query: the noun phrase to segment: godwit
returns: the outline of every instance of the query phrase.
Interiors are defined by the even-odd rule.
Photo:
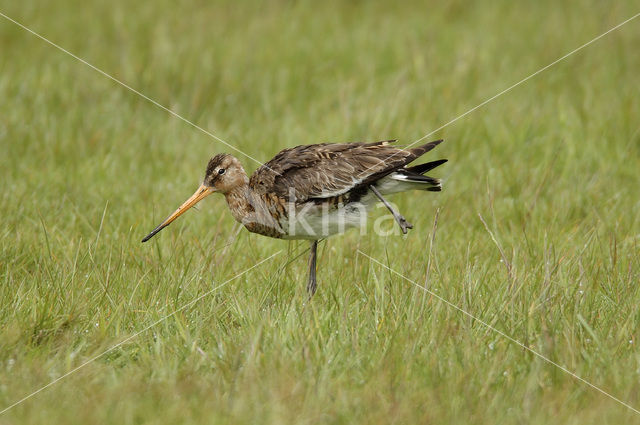
[[[234,218],[251,232],[275,238],[288,239],[305,239],[311,241],[307,290],[311,297],[316,291],[316,256],[318,240],[360,225],[368,212],[379,200],[390,210],[404,234],[413,226],[385,200],[384,195],[415,189],[430,191],[441,191],[440,180],[423,175],[448,160],[443,159],[407,168],[408,164],[440,144],[442,140],[431,142],[419,147],[403,150],[390,145],[396,140],[371,143],[353,143],[304,145],[282,150],[271,160],[257,169],[249,179],[239,160],[228,154],[218,154],[209,161],[202,184],[188,200],[141,241],[147,241],[202,199],[214,192],[222,193]]]

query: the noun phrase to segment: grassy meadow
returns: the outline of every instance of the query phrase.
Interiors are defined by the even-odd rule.
[[[83,367],[0,415],[0,424],[320,423],[613,424],[640,423],[640,415],[425,292],[421,285],[624,402],[640,410],[640,78],[640,17],[430,137],[446,141],[425,158],[451,160],[431,174],[444,179],[444,192],[401,194],[392,199],[415,228],[405,237],[350,232],[323,242],[319,248],[318,294],[308,303],[305,293],[307,243],[270,239],[249,233],[234,222],[222,198],[212,196],[146,244],[139,241],[197,188],[209,157],[232,150],[0,16],[0,411],[87,362]],[[262,162],[284,147],[327,141],[371,141],[394,138],[408,144],[640,11],[637,2],[420,2],[160,1],[156,2],[0,1],[0,11]],[[251,159],[238,155],[250,173],[259,165]],[[357,252],[361,251],[411,280],[401,277]],[[237,277],[272,254],[278,255]]]

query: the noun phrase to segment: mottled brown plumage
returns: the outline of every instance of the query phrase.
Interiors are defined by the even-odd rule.
[[[384,141],[372,143],[356,143],[303,145],[281,151],[274,158],[257,169],[249,179],[238,159],[228,154],[218,154],[209,161],[202,185],[186,202],[143,240],[145,242],[210,193],[217,192],[224,194],[233,217],[252,232],[275,238],[296,239],[308,239],[312,241],[308,289],[311,294],[315,291],[315,255],[318,240],[359,224],[369,208],[379,201],[383,202],[392,213],[405,234],[412,226],[382,197],[388,194],[414,189],[433,191],[441,190],[440,181],[422,174],[447,161],[439,160],[409,168],[405,166],[442,142],[440,140],[406,150],[392,146],[393,141]]]
[[[250,179],[250,187],[259,194],[272,193],[289,199],[291,187],[294,191],[296,201],[300,202],[313,198],[327,198],[345,193],[361,185],[366,185],[411,162],[437,145],[440,141],[431,143],[409,150],[402,150],[391,145],[395,140],[370,143],[355,143],[303,145],[283,150],[271,160],[256,170]]]

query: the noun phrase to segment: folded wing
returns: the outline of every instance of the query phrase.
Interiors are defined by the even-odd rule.
[[[281,151],[271,160],[259,168],[251,177],[249,185],[255,191],[262,194],[273,193],[278,196],[300,202],[315,198],[327,198],[341,195],[363,185],[371,183],[401,168],[438,145],[441,141],[432,142],[418,147],[405,150],[392,146],[394,140],[371,143],[354,143],[303,145]]]

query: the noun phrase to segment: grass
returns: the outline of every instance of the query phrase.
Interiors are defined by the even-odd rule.
[[[640,423],[640,416],[357,253],[358,249],[640,410],[640,275],[638,171],[640,167],[640,86],[638,82],[640,21],[634,21],[432,136],[447,139],[430,157],[451,159],[435,173],[446,181],[442,194],[403,194],[393,199],[416,228],[405,238],[353,232],[328,240],[320,249],[319,293],[307,304],[304,291],[306,259],[297,257],[307,245],[263,238],[236,227],[222,199],[209,199],[144,246],[139,240],[198,186],[209,156],[229,149],[2,18],[0,22],[0,181],[0,410],[201,296],[196,302],[3,414],[0,424],[43,423],[566,423],[571,424]],[[426,4],[415,2],[182,2],[85,2],[67,0],[53,3],[3,2],[1,11],[264,162],[284,147],[315,142],[397,138],[407,144],[638,12],[635,2],[453,2]],[[279,255],[207,295],[212,289],[277,251]],[[241,156],[249,171],[258,165]]]

